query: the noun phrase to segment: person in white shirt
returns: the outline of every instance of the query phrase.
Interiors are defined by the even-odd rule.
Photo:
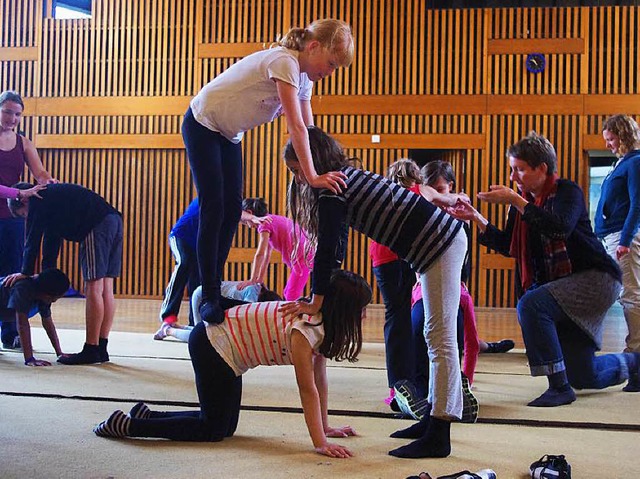
[[[330,75],[339,67],[349,67],[353,57],[353,39],[350,27],[342,21],[327,19],[314,21],[307,28],[292,28],[275,47],[251,54],[234,64],[207,84],[192,100],[183,120],[182,133],[200,204],[197,256],[203,291],[203,301],[200,307],[200,315],[206,322],[218,323],[224,321],[224,313],[219,301],[221,276],[241,214],[243,184],[241,139],[246,131],[274,120],[283,113],[286,118],[286,128],[300,158],[303,169],[313,186],[339,192],[345,185],[341,172],[330,172],[318,176],[313,166],[306,126],[313,124],[311,101],[312,83]]]

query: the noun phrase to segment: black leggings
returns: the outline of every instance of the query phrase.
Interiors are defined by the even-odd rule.
[[[242,152],[241,145],[232,143],[220,134],[205,127],[197,122],[190,108],[185,115],[182,127],[182,133],[193,178],[199,198],[199,224],[197,246],[197,253],[203,297],[203,301],[217,304],[220,299],[220,286],[222,274],[241,215],[243,186],[242,177]]]
[[[189,350],[194,370],[197,391],[201,409],[197,411],[152,412],[149,419],[131,419],[130,437],[148,437],[163,438],[180,441],[216,442],[233,435],[238,423],[242,390],[242,377],[236,375],[215,350],[208,339],[204,323],[200,322],[196,325],[189,338]]]

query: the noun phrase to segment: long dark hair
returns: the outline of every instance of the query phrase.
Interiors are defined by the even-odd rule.
[[[318,225],[318,191],[307,185],[297,184],[293,178],[289,186],[287,196],[287,209],[294,222],[299,225],[307,234],[307,243],[304,250],[314,251],[317,243]],[[347,157],[338,142],[320,128],[313,126],[308,126],[309,143],[313,162],[318,176],[331,171],[337,171],[344,167],[357,161]],[[285,145],[283,156],[285,160],[299,162],[291,140]]]
[[[346,270],[337,270],[332,273],[328,291],[324,298],[321,310],[325,335],[319,351],[323,356],[336,361],[348,360],[350,362],[355,362],[362,347],[362,311],[370,302],[372,298],[372,291],[369,285],[362,276]]]

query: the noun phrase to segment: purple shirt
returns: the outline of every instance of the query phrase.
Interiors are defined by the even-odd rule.
[[[19,181],[24,170],[25,160],[24,149],[22,139],[20,135],[16,135],[16,144],[14,148],[8,151],[0,150],[0,185],[11,186]],[[8,208],[6,201],[0,201],[0,219],[13,218]]]

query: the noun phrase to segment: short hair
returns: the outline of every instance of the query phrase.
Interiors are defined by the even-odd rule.
[[[547,164],[547,175],[553,175],[557,170],[557,158],[555,149],[548,139],[534,131],[530,131],[528,135],[516,143],[510,146],[507,150],[507,156],[516,158],[526,162],[532,168],[536,168],[543,164]]]
[[[242,203],[242,211],[251,211],[253,215],[259,217],[265,217],[268,213],[268,206],[266,202],[263,198],[245,198]]]
[[[606,130],[617,136],[620,142],[619,152],[621,157],[640,146],[640,129],[636,121],[631,116],[619,114],[610,117],[604,122],[602,130]]]
[[[17,211],[20,207],[24,206],[29,199],[27,198],[18,199],[16,198],[7,199],[7,204],[12,216],[17,217]],[[18,182],[10,187],[15,188],[21,190],[26,190],[31,188],[35,185],[25,182]]]
[[[451,163],[443,160],[434,160],[427,163],[422,167],[421,172],[422,182],[427,185],[432,186],[441,178],[448,182],[452,182],[455,188],[456,180],[455,175]]]
[[[56,297],[61,297],[68,291],[70,284],[69,278],[60,270],[56,268],[50,268],[44,270],[33,279],[34,283],[38,292]]]
[[[421,181],[420,170],[417,164],[412,159],[400,159],[390,165],[387,170],[386,177],[387,178],[397,183],[406,188],[410,188],[414,184],[419,184]]]
[[[0,106],[7,102],[13,102],[19,104],[24,110],[24,103],[20,95],[16,91],[10,90],[5,90],[0,95]]]

